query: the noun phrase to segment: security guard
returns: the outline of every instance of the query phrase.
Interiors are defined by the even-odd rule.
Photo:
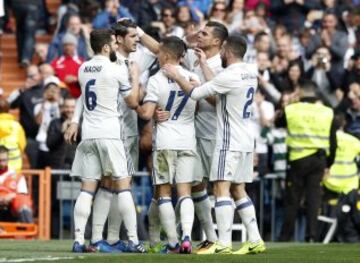
[[[276,121],[276,126],[281,127],[287,127],[288,135],[286,139],[286,143],[288,147],[289,170],[286,177],[285,203],[285,216],[280,241],[288,241],[293,237],[295,222],[300,204],[304,196],[306,200],[306,214],[307,218],[306,237],[306,241],[314,241],[316,236],[317,221],[317,217],[321,202],[321,188],[320,183],[326,171],[334,162],[336,147],[336,131],[334,123],[334,114],[332,109],[323,105],[318,99],[315,91],[316,87],[314,83],[310,81],[305,81],[300,88],[300,101],[289,105],[285,107],[285,112],[279,115]]]
[[[323,183],[325,190],[335,193],[336,195],[343,194],[348,194],[351,190],[359,188],[359,179],[358,168],[356,163],[356,159],[360,153],[360,140],[353,136],[343,131],[346,124],[345,115],[341,113],[335,115],[336,124],[338,122],[339,129],[336,134],[337,140],[337,145],[335,161],[331,167],[328,175],[325,176]]]
[[[0,144],[6,147],[9,151],[9,168],[16,171],[20,171],[22,168],[22,152],[24,151],[26,144],[26,140],[25,133],[20,123],[16,121],[14,116],[8,113],[9,111],[9,105],[5,99],[0,99]]]

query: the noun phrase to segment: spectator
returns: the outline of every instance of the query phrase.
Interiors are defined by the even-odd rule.
[[[162,8],[165,6],[165,1],[159,0],[141,0],[137,1],[132,1],[130,8],[131,13],[134,15],[135,20],[136,20],[138,25],[143,28],[147,28],[154,21],[158,21],[162,18],[160,16]]]
[[[346,117],[346,121],[345,132],[349,133],[355,136],[359,139],[360,139],[360,84],[358,83],[352,83],[349,88],[348,98],[349,100],[349,105],[343,110],[345,113]]]
[[[9,157],[9,161],[8,165],[10,170],[20,171],[22,168],[22,153],[24,152],[26,144],[26,139],[24,130],[19,122],[15,118],[13,115],[9,114],[9,106],[8,102],[4,99],[0,99],[0,145],[5,146],[8,150]]]
[[[176,17],[177,22],[179,26],[181,26],[185,31],[188,25],[188,24],[194,21],[192,16],[190,7],[186,5],[182,5],[177,8]]]
[[[344,72],[344,57],[348,46],[348,42],[346,33],[337,30],[337,20],[336,16],[332,13],[328,13],[324,15],[322,22],[322,28],[320,32],[314,35],[306,48],[306,55],[309,59],[316,51],[320,46],[324,46],[328,48],[331,54],[331,63],[334,67],[336,74],[337,78],[341,78]]]
[[[31,167],[34,168],[36,167],[38,152],[38,146],[35,138],[37,134],[39,127],[35,120],[34,112],[34,108],[36,104],[41,103],[43,99],[43,87],[41,83],[41,76],[38,67],[34,65],[32,65],[27,68],[27,78],[24,87],[21,88],[12,92],[8,98],[9,103],[11,108],[20,108],[20,123],[24,129],[26,134],[27,146],[25,150],[30,162]]]
[[[65,83],[70,93],[74,98],[78,98],[80,96],[81,92],[77,77],[79,69],[84,60],[76,55],[77,43],[77,39],[74,35],[70,33],[66,33],[62,39],[62,45],[63,55],[57,58],[51,62],[51,66],[54,68],[55,74],[61,81]]]
[[[291,33],[298,32],[299,29],[303,27],[307,13],[312,9],[316,9],[317,5],[316,1],[294,0],[272,0],[271,3],[270,11],[273,15],[277,23],[279,23],[286,26],[287,30]]]
[[[268,10],[270,7],[270,0],[246,0],[245,3],[245,9],[248,10],[255,10],[259,5],[260,4],[264,4]]]
[[[288,91],[293,92],[298,88],[300,83],[304,80],[304,71],[301,63],[297,60],[294,61],[290,61],[289,64],[286,77],[285,78],[282,85],[283,87],[283,91]]]
[[[259,52],[257,55],[257,63],[259,72],[258,77],[259,88],[264,92],[265,98],[272,102],[276,104],[278,103],[281,97],[281,92],[277,90],[275,86],[272,84],[271,79],[272,76],[270,70],[271,64],[268,53],[264,52]]]
[[[36,137],[39,147],[39,156],[37,166],[37,168],[44,168],[49,165],[51,161],[49,154],[49,149],[46,144],[48,128],[52,120],[60,117],[60,90],[59,85],[60,81],[57,77],[51,76],[44,80],[44,89],[43,102],[36,105],[34,109],[34,113],[36,120],[37,124],[40,125],[38,133]]]
[[[262,31],[260,32],[259,32],[255,35],[253,47],[249,47],[244,57],[244,61],[246,61],[250,63],[255,63],[257,58],[257,53],[260,52],[264,52],[268,54],[270,54],[271,41],[269,35],[263,31]]]
[[[45,63],[48,51],[49,45],[45,43],[37,43],[35,46],[35,54],[37,59],[36,60],[37,64],[39,65],[40,64]]]
[[[0,221],[12,221],[14,220],[25,223],[32,223],[33,221],[32,201],[28,193],[26,182],[24,176],[9,168],[9,154],[8,149],[4,146],[0,144]]]
[[[319,47],[312,58],[312,67],[308,70],[306,74],[308,79],[311,79],[317,85],[317,89],[318,95],[328,106],[334,107],[338,105],[339,100],[336,95],[336,91],[340,86],[340,82],[336,70],[331,62],[331,55],[329,49],[326,47]]]
[[[228,5],[226,17],[226,21],[229,26],[228,25],[228,30],[231,32],[235,30],[241,26],[243,22],[244,14],[244,0],[231,0]]]
[[[78,14],[69,15],[66,25],[66,31],[65,33],[61,33],[55,36],[52,42],[49,47],[46,61],[49,63],[57,57],[63,55],[62,44],[62,40],[66,33],[71,33],[77,38],[77,50],[76,54],[81,57],[85,59],[89,59],[91,52],[90,53],[89,34],[89,28],[81,23],[81,20]]]
[[[39,14],[40,16],[40,8],[42,5],[42,0],[12,0],[11,3],[13,12],[15,16],[16,22],[16,34],[17,52],[17,56],[18,62],[21,67],[26,67],[31,64],[35,43],[35,33],[37,29]]]
[[[134,18],[131,14],[128,9],[120,4],[119,0],[106,0],[104,3],[104,10],[97,14],[93,21],[93,28],[97,29],[102,28],[110,28],[110,26],[114,24],[118,20],[125,17],[134,20]]]
[[[227,9],[226,4],[224,1],[214,1],[214,2],[209,13],[209,21],[214,21],[219,22],[223,24],[226,24],[226,13]]]
[[[348,67],[346,71],[345,70],[344,78],[342,82],[342,89],[346,96],[349,91],[349,88],[350,84],[356,82],[356,83],[360,83],[360,51],[356,53],[352,56],[352,57]]]
[[[175,9],[174,9],[170,7],[166,7],[162,9],[161,16],[161,21],[154,21],[152,24],[153,27],[155,27],[159,28],[161,37],[172,36],[176,36],[182,38],[184,35],[184,29],[176,25],[176,20],[175,18],[176,14]]]
[[[71,97],[66,97],[61,107],[61,117],[54,119],[50,122],[47,134],[46,144],[49,149],[49,167],[57,169],[67,169],[71,168],[72,162],[74,157],[76,145],[70,145],[65,143],[64,139],[64,135],[65,131],[70,123],[72,118],[74,114],[75,106],[75,99]]]
[[[38,66],[41,77],[43,80],[50,76],[54,76],[55,74],[54,68],[49,64],[45,63],[43,65],[42,63],[39,67]]]
[[[261,137],[261,132],[263,128],[267,127],[271,127],[275,116],[275,110],[274,105],[270,102],[265,100],[265,97],[262,90],[258,89],[254,97],[254,104],[252,110],[251,127],[255,136],[256,145],[255,150],[258,157],[258,171],[260,176],[264,176],[268,170],[268,148],[265,139]]]

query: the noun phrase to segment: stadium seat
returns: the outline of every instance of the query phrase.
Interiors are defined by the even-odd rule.
[[[38,228],[36,224],[30,223],[24,223],[4,222],[0,222],[0,239],[10,238],[17,239],[32,239],[37,237],[38,235]]]

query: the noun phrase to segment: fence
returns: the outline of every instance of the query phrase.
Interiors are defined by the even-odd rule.
[[[77,197],[80,191],[80,181],[69,176],[70,174],[70,170],[51,170],[52,178],[57,181],[57,192],[56,199],[60,202],[59,217],[59,238],[62,239],[65,237],[64,232],[64,216],[68,213],[63,213],[70,209],[72,211]],[[275,181],[281,179],[274,174],[269,174],[260,179],[258,178],[254,181],[259,183],[259,226],[261,233],[264,231],[264,213],[265,215],[264,200],[265,186],[266,182],[271,182],[271,195],[275,197],[276,186]],[[139,188],[135,189],[134,193],[136,202],[138,207],[144,208],[147,207],[149,199],[149,191],[143,186],[134,186]],[[271,197],[271,240],[275,241],[275,229],[276,207],[275,199]],[[142,178],[146,177],[149,178],[149,174],[146,172],[137,172],[134,176],[134,178]],[[70,224],[70,230],[73,230],[73,219],[71,213]],[[142,211],[146,212],[146,210],[142,209]],[[72,232],[70,236],[72,238]]]

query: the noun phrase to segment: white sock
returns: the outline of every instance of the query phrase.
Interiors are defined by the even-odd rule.
[[[85,228],[89,217],[91,212],[91,208],[93,196],[93,193],[88,192],[84,191],[81,191],[76,201],[74,208],[74,217],[75,237],[75,241],[79,242],[82,246],[85,242]]]
[[[250,242],[257,242],[261,240],[261,238],[258,227],[255,210],[254,206],[250,198],[249,197],[245,197],[235,202],[236,206],[236,210],[237,210],[242,221],[246,228]]]
[[[123,190],[118,193],[118,205],[121,217],[123,218],[124,225],[127,230],[128,239],[132,241],[135,245],[139,243],[138,239],[137,230],[137,220],[135,206],[132,195],[130,190]]]
[[[194,219],[194,206],[192,198],[189,196],[181,196],[178,201],[180,213],[180,219],[182,230],[182,239],[184,239],[187,235],[191,240],[191,236]]]
[[[156,245],[156,244],[160,242],[160,224],[159,209],[158,204],[156,199],[152,199],[148,212],[149,226],[149,235],[150,247],[152,247]]]
[[[158,199],[158,205],[161,223],[167,235],[169,244],[173,247],[178,243],[176,228],[175,216],[175,212],[170,197],[162,197]]]
[[[93,205],[93,210],[92,231],[92,237],[91,239],[92,243],[98,242],[99,241],[103,239],[103,232],[105,223],[109,213],[112,196],[112,192],[109,190],[105,188],[100,187],[96,193]]]
[[[195,212],[200,222],[201,226],[205,233],[207,240],[213,242],[217,241],[217,235],[214,228],[211,210],[211,203],[206,190],[203,190],[203,191],[192,193],[193,203],[194,201]]]
[[[108,227],[107,240],[109,244],[113,244],[117,242],[119,239],[120,231],[122,220],[119,209],[118,200],[118,196],[117,194],[113,194],[109,213],[108,218]]]
[[[216,199],[215,208],[215,212],[218,230],[219,241],[220,245],[232,247],[232,228],[234,213],[233,205],[232,200],[230,197],[219,197]]]

